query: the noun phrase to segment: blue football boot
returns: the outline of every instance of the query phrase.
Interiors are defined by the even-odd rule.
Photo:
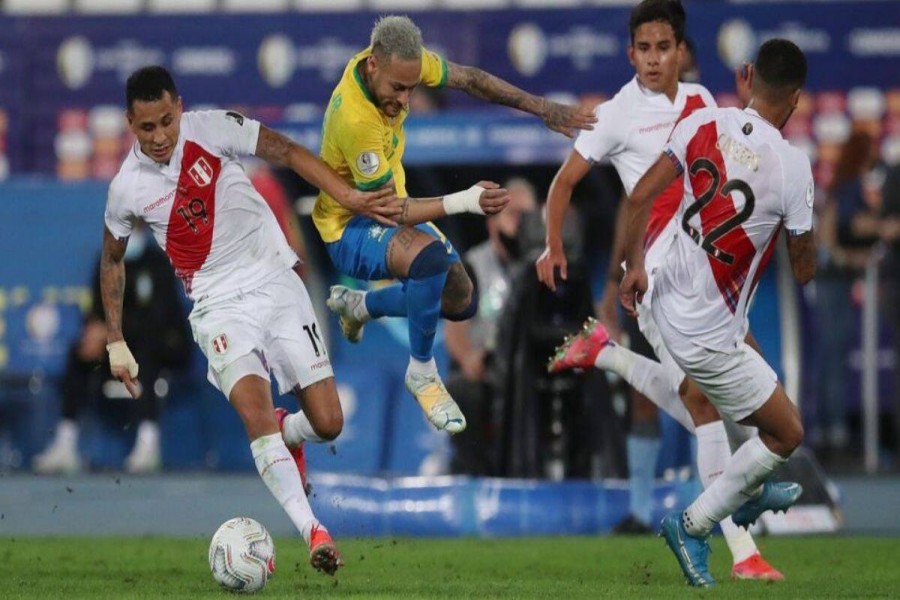
[[[791,482],[772,482],[768,481],[763,484],[762,493],[757,497],[749,500],[736,510],[732,515],[733,522],[740,527],[747,528],[755,522],[764,511],[771,510],[777,512],[783,512],[795,504],[802,494],[803,488],[799,483]]]
[[[689,535],[684,528],[680,511],[675,511],[666,515],[662,521],[660,534],[675,555],[690,585],[698,587],[713,587],[715,583],[708,570],[708,557],[710,550],[708,537],[700,538]]]

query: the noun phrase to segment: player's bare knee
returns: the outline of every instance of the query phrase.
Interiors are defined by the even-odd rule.
[[[315,421],[311,420],[310,423],[318,436],[327,441],[331,441],[337,438],[342,431],[344,421],[342,412],[339,410],[335,411],[329,411],[321,415],[317,415]]]
[[[792,453],[803,441],[805,433],[802,423],[799,418],[791,419],[786,429],[782,443],[784,446],[786,454]]]
[[[717,409],[706,397],[697,385],[686,377],[679,388],[679,393],[685,406],[690,414],[695,426],[700,426],[720,420],[720,416]]]

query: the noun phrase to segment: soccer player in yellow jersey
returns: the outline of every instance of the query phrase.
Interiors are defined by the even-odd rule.
[[[457,65],[424,48],[421,32],[408,17],[392,16],[381,18],[372,30],[371,45],[351,59],[331,97],[324,119],[321,158],[361,191],[393,187],[398,198],[359,209],[349,208],[323,192],[318,197],[312,217],[338,270],[362,280],[397,278],[401,283],[366,293],[339,286],[332,287],[327,306],[339,314],[343,333],[352,343],[360,340],[365,321],[386,316],[408,317],[411,358],[404,382],[435,428],[457,434],[465,428],[465,418],[441,381],[431,352],[438,319],[464,320],[473,316],[477,304],[471,283],[452,244],[430,221],[447,215],[464,212],[487,215],[501,211],[510,200],[506,190],[486,180],[463,191],[436,198],[408,198],[402,158],[405,147],[403,124],[409,112],[409,98],[419,84],[434,87],[446,86],[495,103],[511,106],[541,117],[550,128],[570,136],[573,129],[589,129],[595,120],[591,111],[554,103],[527,93],[479,69]]]

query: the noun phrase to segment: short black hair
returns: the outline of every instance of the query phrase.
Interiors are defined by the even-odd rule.
[[[152,102],[162,99],[164,92],[168,91],[173,100],[178,98],[177,88],[170,73],[162,66],[155,65],[140,68],[130,75],[126,84],[126,107],[131,112],[134,101]]]
[[[792,94],[797,90],[803,87],[807,74],[807,63],[804,53],[795,43],[785,39],[774,38],[767,41],[760,46],[754,66],[754,72],[771,94],[773,99],[780,99]]]
[[[642,24],[660,21],[670,24],[674,32],[676,43],[681,43],[685,38],[686,13],[680,0],[644,0],[632,10],[629,25],[632,44],[637,30]]]

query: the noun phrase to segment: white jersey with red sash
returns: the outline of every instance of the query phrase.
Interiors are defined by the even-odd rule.
[[[273,214],[247,177],[238,157],[255,153],[260,124],[234,111],[183,112],[176,148],[168,164],[159,164],[143,153],[136,142],[110,185],[105,216],[106,226],[115,237],[122,239],[129,235],[136,219],[141,219],[147,223],[160,247],[166,252],[189,297],[197,303],[207,303],[252,290],[296,263],[297,257],[288,245]]]
[[[658,312],[674,330],[697,345],[714,350],[731,350],[744,340],[747,330],[746,315],[752,295],[770,257],[782,225],[795,234],[811,230],[814,187],[809,159],[802,151],[788,144],[779,131],[752,109],[702,109],[684,120],[673,131],[665,152],[685,177],[677,179],[683,190],[682,199],[674,221],[677,232],[671,255],[656,276],[654,299]]]
[[[597,106],[595,111],[598,121],[593,130],[580,132],[573,148],[586,160],[596,162],[608,157],[618,174],[628,195],[637,182],[659,157],[675,125],[681,120],[700,108],[715,106],[715,102],[708,90],[700,84],[680,83],[673,102],[666,95],[648,90],[634,77],[612,99]],[[648,272],[656,266],[670,244],[675,230],[670,224],[680,202],[682,193],[680,183],[665,191],[654,203],[645,238]]]

